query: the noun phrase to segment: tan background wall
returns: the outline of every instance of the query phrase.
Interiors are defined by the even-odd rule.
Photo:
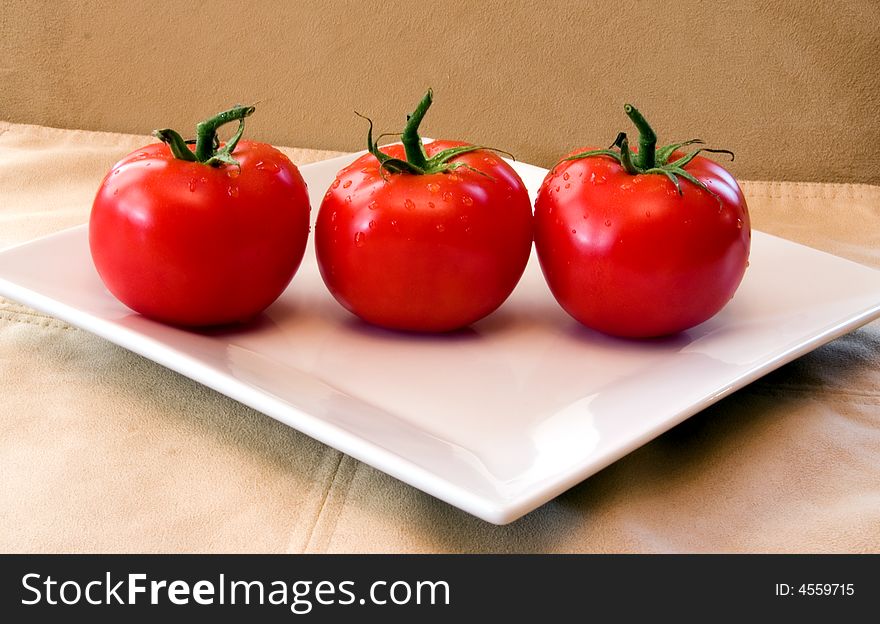
[[[880,2],[819,0],[742,2],[646,2],[607,0],[562,2],[469,0],[325,2],[317,0],[294,2],[43,2],[32,0],[3,0],[0,46],[0,119],[56,126],[144,133],[164,125],[188,131],[196,121],[234,103],[261,102],[248,132],[251,137],[279,144],[346,150],[363,148],[366,125],[352,114],[355,109],[372,116],[381,130],[397,130],[427,86],[434,86],[436,98],[424,128],[427,135],[463,139],[507,149],[523,160],[548,166],[574,146],[611,143],[618,130],[629,130],[621,105],[630,100],[652,121],[662,141],[697,137],[738,152],[732,171],[743,178],[880,182],[878,113],[880,97]]]

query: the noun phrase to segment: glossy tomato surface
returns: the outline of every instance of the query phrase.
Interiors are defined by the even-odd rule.
[[[672,181],[662,174],[629,175],[618,161],[605,155],[561,162],[545,177],[535,204],[535,244],[541,267],[553,294],[567,312],[586,326],[613,335],[628,337],[651,337],[676,333],[703,322],[717,313],[733,296],[742,279],[748,263],[751,235],[747,206],[741,190],[729,172],[710,159],[697,156],[684,169],[710,188],[711,193],[682,178],[680,195]],[[671,161],[684,154],[674,154]]]
[[[297,168],[278,150],[264,143],[241,141],[232,153],[241,166],[225,165],[218,167],[175,159],[166,145],[158,142],[139,149],[116,164],[104,179],[95,198],[89,224],[89,242],[94,263],[107,289],[128,307],[148,317],[171,324],[189,326],[215,325],[248,320],[261,312],[279,296],[291,280],[303,257],[309,229],[309,202],[305,184]]]
[[[422,175],[380,172],[378,160],[368,153],[340,172],[322,202],[316,225],[316,251],[321,274],[332,295],[347,309],[367,322],[386,328],[409,331],[442,332],[464,327],[490,314],[509,296],[523,273],[530,253],[532,240],[532,216],[529,196],[517,173],[496,154],[482,149],[458,156],[451,162],[469,165],[450,172]],[[443,149],[464,144],[450,141],[435,141],[424,146],[429,157]],[[399,144],[382,148],[391,157],[404,158],[404,150]]]

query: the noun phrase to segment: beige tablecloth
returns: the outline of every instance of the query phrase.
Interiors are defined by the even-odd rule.
[[[200,385],[99,338],[10,301],[0,299],[0,552],[103,552],[880,552],[880,326],[876,323],[823,346],[718,403],[517,522],[502,528],[487,524]],[[99,180],[116,159],[149,140],[145,137],[61,130],[0,122],[0,248],[85,222]],[[880,266],[880,186],[769,182],[745,182],[754,227],[874,266]],[[286,152],[301,165],[333,154],[290,148]]]

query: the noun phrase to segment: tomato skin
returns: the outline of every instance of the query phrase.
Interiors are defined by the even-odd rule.
[[[164,143],[151,144],[125,157],[107,173],[95,198],[89,222],[89,244],[96,268],[107,289],[129,308],[155,320],[180,326],[204,326],[246,321],[260,313],[284,291],[302,261],[309,230],[309,202],[305,183],[295,165],[281,152],[266,144],[242,140],[233,153],[242,169],[229,165],[218,167],[176,159]]]
[[[506,162],[492,152],[480,150],[461,155],[452,160],[478,169],[483,174],[461,167],[453,172],[419,175],[380,173],[378,160],[368,153],[340,171],[321,204],[316,224],[315,241],[319,270],[330,292],[344,307],[367,322],[390,329],[425,332],[444,332],[464,327],[492,313],[509,296],[522,275],[530,253],[532,240],[532,216],[530,200],[521,179]],[[450,141],[435,141],[425,145],[427,156],[465,143]],[[401,144],[382,147],[391,157],[404,158]]]
[[[545,177],[535,203],[535,246],[542,270],[555,298],[570,315],[588,327],[620,337],[654,337],[680,332],[713,317],[732,297],[742,279],[748,263],[751,235],[747,203],[734,178],[715,161],[698,156],[684,168],[714,192],[718,198],[680,177],[683,194],[679,195],[672,181],[662,174],[629,175],[620,163],[610,157],[601,156],[561,162]],[[584,148],[571,153],[577,154],[594,148]],[[676,153],[670,161],[684,154]]]

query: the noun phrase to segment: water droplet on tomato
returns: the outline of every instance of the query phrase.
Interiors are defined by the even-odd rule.
[[[259,161],[255,166],[255,168],[262,171],[266,171],[272,173],[276,173],[280,170],[280,166],[276,163],[271,161],[269,162]]]
[[[346,189],[350,187],[352,183],[352,181],[351,180],[347,180],[342,186],[342,188]]]
[[[445,226],[442,224],[437,224],[436,227],[437,232],[440,233],[444,232],[445,230]]]
[[[471,227],[466,227],[464,231],[466,232],[464,233],[470,233],[471,231]]]
[[[468,215],[461,215],[459,218],[462,223],[467,223],[469,219]]]
[[[368,205],[368,209],[371,210],[376,210],[378,206],[378,202],[374,200],[375,201],[371,201]]]
[[[467,206],[469,206],[473,205],[473,201],[472,197],[466,195],[462,197],[462,203]]]
[[[338,188],[340,184],[340,181],[337,177],[332,184],[330,188],[334,189]]]
[[[368,174],[371,173],[371,169],[369,167],[365,167],[360,170],[360,172],[364,174]]]
[[[118,187],[117,189],[114,189],[113,194],[114,196],[118,195],[119,191]]]
[[[399,232],[398,221],[396,220],[391,220],[390,225],[394,228],[395,232]]]
[[[427,203],[428,207],[432,209],[436,207],[435,203],[430,201]]]
[[[408,210],[412,210],[416,207],[415,206],[414,202],[410,199],[407,198],[404,203],[405,208]]]
[[[574,234],[576,234],[576,229],[571,229],[571,233]]]
[[[352,197],[351,195],[347,195],[345,199],[345,203],[350,204],[352,203]]]
[[[736,223],[737,229],[742,229],[744,224],[743,220],[738,218]]]
[[[363,247],[365,243],[365,236],[363,232],[357,232],[354,237],[355,247]]]
[[[453,196],[452,192],[448,191],[447,191],[442,194],[442,200],[448,202],[453,200]]]
[[[440,190],[440,186],[438,184],[434,183],[428,183],[427,185],[427,189],[432,193],[436,193]]]
[[[150,164],[149,162],[144,165],[145,167],[149,167],[151,166],[151,162]]]
[[[227,192],[229,196],[235,198],[239,196],[239,188],[236,186],[232,186],[228,187]]]
[[[113,175],[118,175],[120,172],[120,170],[118,169],[113,172]]]
[[[376,223],[375,221],[371,220],[368,225],[369,228],[371,229],[375,229],[377,224]]]
[[[558,193],[560,191],[560,187],[561,186],[557,185],[554,190]]]
[[[449,180],[453,182],[456,182],[461,180],[460,175],[459,177],[456,173],[452,173],[450,174],[449,175]]]
[[[335,223],[335,222],[337,218],[337,212],[335,211],[331,213],[331,223]]]
[[[610,219],[606,219],[604,223],[604,225],[607,227],[609,227],[613,224],[612,223]]]
[[[570,183],[566,183],[564,186],[565,189],[569,189],[571,186],[571,184]]]
[[[240,175],[240,171],[241,170],[236,167],[235,167],[228,170],[227,175],[230,179],[234,179],[238,177]]]
[[[194,178],[189,181],[189,191],[193,193],[196,189],[197,182],[195,178]]]
[[[652,215],[651,211],[645,211],[645,217],[650,218]]]
[[[563,175],[563,179],[566,180],[566,181],[570,179],[570,174],[566,171]]]

